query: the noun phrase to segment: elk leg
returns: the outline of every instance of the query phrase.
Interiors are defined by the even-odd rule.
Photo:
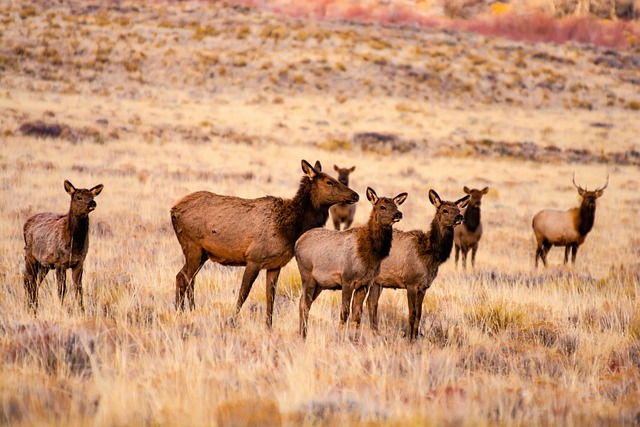
[[[35,314],[37,312],[38,304],[38,289],[39,285],[44,278],[43,270],[43,266],[38,263],[35,259],[31,260],[27,257],[25,257],[24,284],[25,290],[27,297],[28,308]]]
[[[342,301],[341,316],[340,318],[343,325],[347,322],[349,316],[352,297],[354,292],[354,284],[349,283],[342,286]]]
[[[569,255],[569,253],[571,250],[572,245],[569,245],[565,246],[564,260],[564,264],[566,265],[568,261]]]
[[[83,289],[82,285],[83,267],[81,264],[72,269],[72,278],[74,285],[76,297],[77,300],[82,313],[85,313],[85,310],[83,302]]]
[[[333,219],[333,223],[335,230],[336,230],[340,231],[341,223],[339,218],[335,217]]]
[[[235,314],[237,316],[241,309],[248,296],[253,284],[257,277],[260,271],[260,266],[254,263],[248,262],[244,271],[241,285],[236,305]]]
[[[309,276],[309,279],[305,280],[305,275],[301,274],[302,278],[302,293],[300,298],[299,313],[299,322],[300,334],[304,340],[307,335],[307,327],[310,308],[315,299],[320,294],[321,290],[313,278]]]
[[[426,289],[419,289],[416,294],[415,301],[414,300],[415,308],[415,314],[414,325],[412,329],[413,331],[413,336],[410,337],[410,341],[418,338],[420,321],[421,321],[422,310],[422,306],[426,291]]]
[[[267,305],[266,324],[269,329],[272,325],[272,319],[274,303],[275,293],[277,283],[280,272],[280,268],[273,269],[267,270],[266,277],[266,297]]]
[[[205,251],[195,245],[190,246],[183,246],[183,250],[185,257],[185,264],[176,276],[176,285],[175,306],[176,310],[184,311],[184,304],[185,294],[189,293],[188,297],[191,311],[195,309],[195,305],[193,292],[195,280],[195,276],[201,267],[207,259],[207,256]]]
[[[57,286],[58,290],[58,295],[60,299],[61,305],[63,304],[66,293],[66,269],[62,268],[57,268],[56,271]]]
[[[458,264],[460,249],[461,248],[457,245],[455,245],[455,265],[457,269]]]
[[[465,246],[465,247],[462,248],[462,252],[461,263],[464,270],[466,270],[467,264],[467,255],[469,248]]]
[[[541,258],[545,267],[547,266],[547,255],[549,251],[551,248],[551,244],[547,242],[543,242],[543,245],[541,251]]]
[[[578,248],[578,246],[576,243],[572,248],[572,264],[575,264],[576,257]]]
[[[362,286],[356,290],[354,296],[353,300],[353,304],[351,308],[353,315],[354,322],[359,326],[361,322],[364,301],[367,295],[368,291],[371,287],[369,286]]]
[[[414,334],[414,329],[416,314],[415,304],[416,298],[416,292],[409,289],[407,289],[407,293],[409,312],[409,329],[408,334],[410,342]]]
[[[471,260],[472,268],[475,269],[475,262],[476,254],[478,247],[478,245],[474,245],[471,250],[472,250],[471,256]]]
[[[373,283],[369,291],[369,295],[367,299],[367,306],[369,314],[370,326],[374,331],[377,331],[378,321],[377,313],[378,303],[382,291],[382,287],[376,283]]]

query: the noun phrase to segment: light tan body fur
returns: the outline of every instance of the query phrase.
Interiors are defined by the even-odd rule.
[[[391,244],[392,225],[403,217],[396,207],[403,203],[407,196],[405,192],[392,199],[383,197],[379,198],[372,189],[367,188],[367,196],[374,206],[367,225],[343,231],[330,230],[317,228],[307,232],[296,242],[295,253],[302,281],[302,294],[300,302],[300,334],[306,338],[309,311],[313,302],[323,290],[342,290],[341,322],[346,324],[353,302],[355,322],[359,324],[361,315],[362,305],[366,291],[378,274],[381,260],[388,255]]]

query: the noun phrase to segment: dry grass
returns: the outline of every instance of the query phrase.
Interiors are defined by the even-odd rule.
[[[638,153],[636,111],[626,106],[640,101],[624,67],[635,51],[621,49],[613,54],[567,46],[510,44],[460,33],[417,32],[407,35],[396,30],[335,23],[306,24],[218,4],[198,7],[202,22],[195,19],[193,3],[135,5],[93,13],[76,3],[56,4],[47,9],[2,3],[4,55],[11,58],[2,74],[0,176],[0,364],[0,421],[12,425],[532,425],[610,425],[636,422],[640,409],[640,286],[638,198],[640,171],[613,159],[610,153]],[[294,261],[283,270],[277,287],[273,330],[265,330],[264,273],[258,278],[236,324],[229,322],[243,270],[208,263],[196,278],[196,311],[176,315],[173,306],[175,275],[184,262],[167,214],[174,201],[189,192],[203,189],[245,197],[292,196],[301,175],[300,159],[320,160],[327,171],[335,164],[357,164],[350,186],[361,193],[369,185],[388,195],[408,191],[399,229],[427,228],[434,212],[426,197],[430,187],[449,200],[462,196],[462,186],[490,186],[482,207],[486,230],[477,255],[477,271],[457,272],[451,261],[444,264],[424,302],[422,336],[414,345],[406,342],[406,293],[385,289],[379,306],[380,332],[373,335],[366,320],[361,330],[338,326],[339,293],[325,292],[312,307],[310,334],[305,343],[297,336],[300,278]],[[79,186],[106,185],[91,216],[91,246],[84,270],[86,317],[79,314],[72,292],[61,308],[51,273],[41,288],[41,310],[36,320],[27,312],[22,280],[22,225],[31,213],[68,209],[64,178]],[[570,177],[575,169],[579,183],[590,188],[602,184],[608,170],[611,184],[599,202],[595,227],[579,251],[576,267],[562,267],[562,249],[551,249],[549,269],[534,271],[531,217],[542,207],[566,209],[579,203]],[[558,155],[546,161],[511,155],[497,141],[529,142],[522,149],[553,144],[552,152],[583,149],[602,156],[603,162],[572,163]],[[570,102],[575,92],[549,90],[537,100],[517,83],[510,89],[499,83],[518,78],[528,85],[555,76],[590,99],[592,110],[577,109]],[[41,122],[97,132],[100,138],[38,138],[20,133],[21,124]],[[55,66],[42,59],[41,45],[24,36],[23,29],[61,39],[54,45],[62,62]],[[450,66],[414,88],[413,83],[437,64]],[[392,135],[379,148],[355,135]],[[364,223],[369,213],[366,203],[359,203],[355,223]],[[623,68],[594,63],[600,57],[619,60]],[[501,146],[486,156],[470,149]]]

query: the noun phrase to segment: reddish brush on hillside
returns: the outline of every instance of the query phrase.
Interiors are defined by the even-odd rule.
[[[613,22],[600,20],[594,17],[574,17],[558,19],[539,13],[531,15],[521,15],[513,14],[501,15],[488,20],[466,21],[460,21],[453,23],[453,27],[470,31],[489,36],[497,36],[519,41],[564,43],[573,42],[611,47],[621,47],[636,43],[640,38],[640,25],[627,21],[619,21]]]
[[[638,44],[640,40],[640,26],[637,22],[622,20],[613,22],[599,19],[594,16],[570,17],[558,19],[543,13],[504,13],[496,16],[480,17],[476,14],[469,15],[461,14],[459,19],[450,19],[440,16],[428,15],[420,7],[396,3],[374,5],[356,2],[345,2],[337,0],[322,0],[318,2],[300,0],[289,2],[282,1],[266,2],[254,0],[232,0],[231,3],[247,7],[269,10],[274,13],[297,18],[334,21],[343,20],[361,23],[370,23],[392,25],[415,25],[425,28],[449,29],[469,31],[493,37],[503,37],[513,40],[531,42],[546,42],[563,43],[572,42],[610,47],[621,47]]]

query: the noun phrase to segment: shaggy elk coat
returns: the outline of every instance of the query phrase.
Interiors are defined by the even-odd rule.
[[[292,259],[295,241],[307,230],[324,226],[327,220],[329,207],[336,203],[354,203],[358,201],[358,194],[323,172],[319,161],[313,167],[303,159],[302,168],[304,173],[297,192],[292,200],[269,196],[253,199],[249,199],[220,195],[205,191],[195,192],[180,199],[171,209],[171,218],[174,230],[185,257],[185,264],[176,276],[175,308],[184,310],[185,293],[188,298],[190,308],[194,310],[194,277],[207,260],[230,266],[245,266],[235,312],[237,316],[261,269],[266,269],[267,325],[271,326],[276,284],[281,268]]]
[[[29,308],[35,313],[38,307],[38,288],[51,268],[56,270],[58,294],[62,304],[66,293],[66,269],[72,269],[72,277],[79,306],[84,313],[82,282],[83,264],[89,249],[89,215],[97,206],[94,199],[105,187],[101,184],[89,189],[76,189],[69,180],[64,180],[64,189],[71,197],[70,208],[68,214],[40,213],[31,216],[25,223],[23,229],[25,245],[25,257],[24,284]]]
[[[352,224],[355,216],[356,206],[355,204],[338,203],[332,206],[329,211],[331,216],[334,227],[336,230],[340,230],[341,224],[345,223],[344,230],[348,229]],[[349,185],[349,175],[355,170],[355,166],[348,168],[341,168],[334,164],[334,169],[338,174],[338,180],[342,183],[347,186]]]
[[[366,292],[378,274],[381,260],[390,254],[392,235],[392,225],[403,217],[397,207],[405,201],[408,193],[402,193],[394,198],[378,197],[373,189],[367,187],[367,197],[373,206],[367,225],[343,231],[320,229],[310,230],[299,239],[295,247],[295,254],[302,281],[302,293],[300,301],[300,334],[306,338],[309,312],[313,302],[323,290],[342,290],[341,322],[346,324],[351,306],[352,296],[354,296],[354,321],[359,324],[361,314],[362,302],[358,307],[357,300],[362,301]]]
[[[481,190],[475,189],[470,189],[465,186],[463,191],[470,196],[469,202],[464,214],[464,223],[454,228],[455,262],[457,268],[460,251],[462,251],[462,267],[466,269],[467,253],[471,249],[471,266],[475,268],[475,260],[479,242],[482,236],[483,230],[481,219],[481,200],[483,195],[487,194],[490,188],[486,187]]]
[[[454,227],[460,224],[463,220],[460,210],[466,206],[469,199],[468,195],[454,202],[442,201],[439,196],[434,190],[429,190],[429,200],[437,209],[428,232],[417,230],[407,232],[394,230],[393,235],[393,243],[389,256],[382,261],[379,274],[371,287],[367,301],[371,327],[376,330],[378,322],[377,313],[378,301],[383,288],[406,289],[409,309],[409,340],[417,339],[422,310],[422,305],[426,290],[430,287],[438,272],[438,267],[449,258],[453,245]]]
[[[575,263],[578,247],[584,243],[587,235],[591,230],[594,224],[596,208],[596,200],[603,195],[604,190],[608,185],[608,175],[605,185],[593,191],[588,191],[575,183],[575,172],[573,178],[573,183],[582,199],[581,206],[565,211],[545,209],[533,216],[532,225],[536,240],[535,264],[538,268],[538,258],[542,259],[544,266],[547,266],[547,254],[552,246],[565,246],[564,264],[568,263],[569,251],[572,251],[572,263]]]

